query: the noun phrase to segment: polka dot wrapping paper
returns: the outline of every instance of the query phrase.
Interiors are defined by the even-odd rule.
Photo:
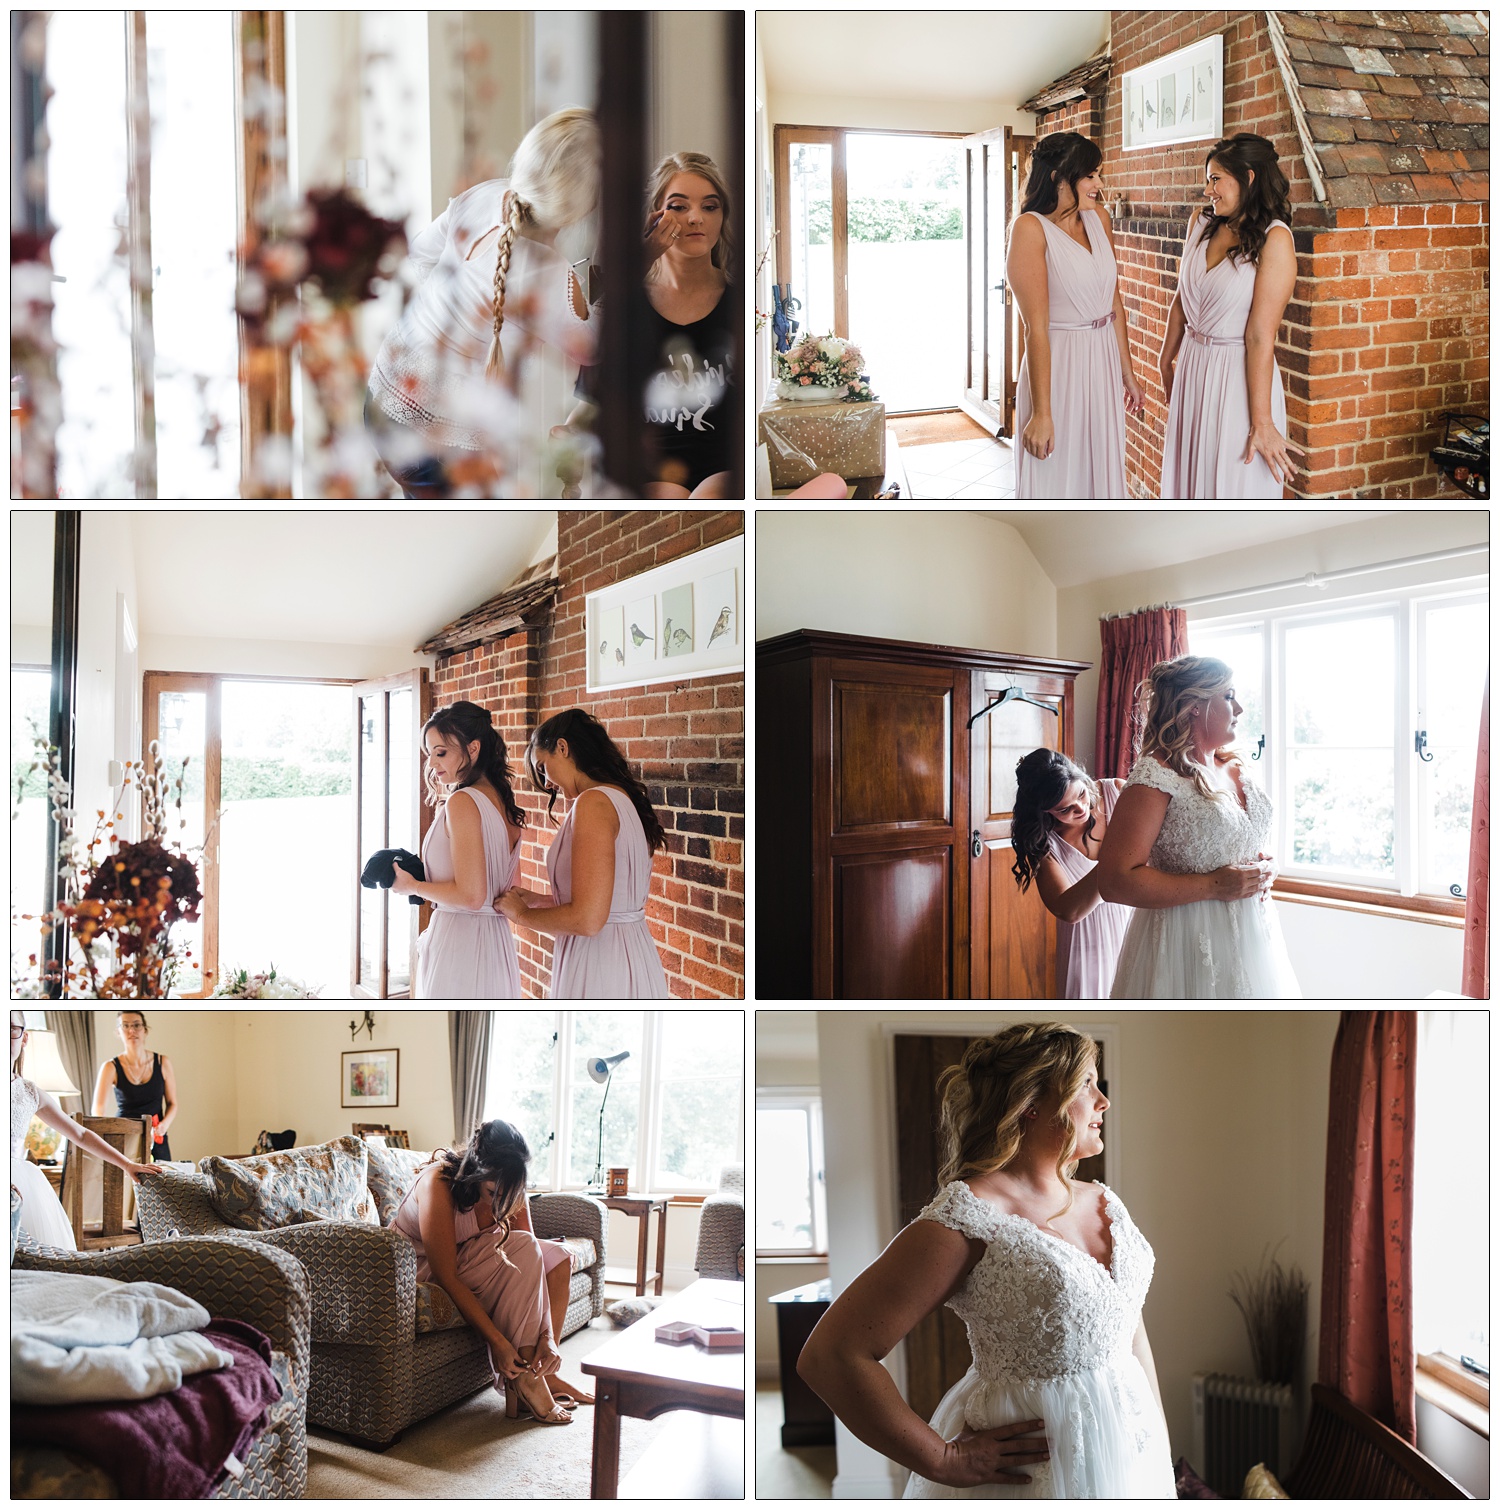
[[[762,406],[758,422],[758,439],[768,447],[773,487],[795,487],[822,473],[832,472],[847,479],[885,475],[885,406],[882,402],[852,403],[838,401],[826,403],[788,402],[773,400]]]

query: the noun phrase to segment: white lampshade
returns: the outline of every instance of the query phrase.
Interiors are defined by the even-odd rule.
[[[29,1029],[25,1054],[24,1075],[40,1090],[59,1096],[79,1096],[81,1091],[71,1081],[62,1063],[55,1032],[43,1029]]]

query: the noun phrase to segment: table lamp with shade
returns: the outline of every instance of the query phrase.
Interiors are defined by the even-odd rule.
[[[604,1113],[613,1073],[623,1061],[630,1057],[629,1051],[623,1051],[607,1058],[596,1057],[588,1060],[587,1073],[594,1082],[605,1086],[599,1115],[595,1170],[588,1188],[588,1193],[597,1195],[607,1192],[602,1159],[602,1146]]]
[[[57,1096],[80,1096],[80,1090],[72,1082],[62,1062],[55,1032],[44,1029],[28,1029],[24,1071],[25,1077],[41,1091]],[[28,1129],[25,1142],[27,1151],[36,1163],[53,1163],[55,1154],[62,1140],[60,1133],[33,1117]]]

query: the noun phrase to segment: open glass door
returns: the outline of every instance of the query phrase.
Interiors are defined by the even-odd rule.
[[[413,908],[405,897],[394,898],[389,890],[359,886],[358,877],[371,853],[384,848],[403,848],[418,854],[433,812],[421,799],[419,732],[432,710],[432,689],[425,669],[359,684],[354,687],[357,731],[356,798],[358,848],[355,859],[355,930],[352,953],[351,990],[354,996],[381,999],[410,997],[415,970],[417,938],[430,913],[428,904]]]
[[[800,325],[799,335],[848,334],[847,191],[843,133],[833,128],[779,126],[775,129],[777,210],[777,225],[782,229],[777,248],[777,282],[791,287],[792,296],[802,304],[794,314]]]
[[[1009,177],[1009,128],[995,128],[965,138],[967,211],[965,249],[968,296],[966,362],[962,408],[992,434],[1010,434],[1011,418],[1006,399],[1009,358],[1009,298],[1005,277],[1006,230]]]

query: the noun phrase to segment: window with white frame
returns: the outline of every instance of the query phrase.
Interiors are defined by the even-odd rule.
[[[493,1012],[484,1117],[508,1120],[520,1128],[532,1151],[531,1182],[534,1189],[583,1189],[592,1182],[596,1168],[628,1167],[632,1189],[685,1194],[712,1193],[725,1166],[743,1162],[743,1017],[736,1010],[506,1010]],[[589,1076],[590,1063],[626,1053],[605,1086]]]
[[[1275,805],[1272,849],[1284,877],[1413,897],[1445,898],[1456,907],[1465,887],[1479,716],[1488,666],[1488,603],[1483,588],[1442,590],[1428,587],[1323,609],[1300,607],[1190,623],[1191,652],[1218,657],[1234,667],[1236,695],[1246,710],[1239,727],[1239,748]]]
[[[820,1255],[827,1252],[821,1098],[815,1091],[796,1089],[764,1089],[756,1091],[756,1253],[765,1256]]]
[[[1413,1329],[1417,1353],[1464,1368],[1463,1359],[1488,1370],[1489,1203],[1488,1014],[1484,1011],[1423,1011],[1418,1012],[1417,1079],[1414,1137],[1413,1236]]]

